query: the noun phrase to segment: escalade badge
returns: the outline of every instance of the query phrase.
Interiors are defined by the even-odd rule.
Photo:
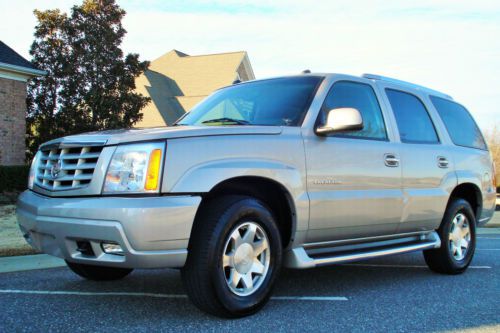
[[[52,178],[54,179],[58,178],[59,175],[61,171],[61,160],[57,160],[57,162],[51,167],[50,172]]]

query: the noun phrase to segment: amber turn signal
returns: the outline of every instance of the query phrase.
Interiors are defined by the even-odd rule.
[[[148,165],[147,176],[145,184],[145,190],[157,190],[159,182],[160,176],[161,151],[160,149],[156,149],[151,152]]]

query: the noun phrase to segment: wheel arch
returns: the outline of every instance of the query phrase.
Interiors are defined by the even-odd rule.
[[[260,176],[238,176],[223,180],[217,184],[208,192],[202,195],[202,201],[198,209],[199,213],[203,206],[212,200],[220,196],[227,195],[245,195],[255,197],[264,203],[272,212],[278,224],[284,249],[290,246],[293,241],[296,228],[296,209],[292,195],[284,185],[273,179]],[[194,224],[198,222],[198,213],[197,213]]]
[[[459,184],[454,188],[450,194],[450,199],[449,197],[448,205],[454,198],[460,198],[466,200],[471,206],[475,215],[476,219],[480,219],[482,208],[482,195],[481,191],[477,185],[473,183],[468,182],[464,182]]]

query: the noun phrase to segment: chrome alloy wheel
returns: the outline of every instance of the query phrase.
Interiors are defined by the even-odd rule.
[[[469,222],[467,218],[463,213],[459,213],[453,218],[452,225],[450,230],[449,239],[449,247],[452,254],[455,260],[459,261],[464,259],[467,253],[470,244],[471,238],[471,234],[470,229]]]
[[[267,234],[256,222],[246,222],[236,227],[232,232],[225,243],[222,261],[222,267],[226,282],[230,290],[235,294],[239,296],[247,296],[258,290],[264,280],[269,270],[271,254]]]

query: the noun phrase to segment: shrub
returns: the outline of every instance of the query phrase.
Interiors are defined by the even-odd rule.
[[[28,178],[30,166],[28,165],[22,165],[18,166],[0,166],[0,193],[5,192],[15,192],[25,190],[27,187]]]

